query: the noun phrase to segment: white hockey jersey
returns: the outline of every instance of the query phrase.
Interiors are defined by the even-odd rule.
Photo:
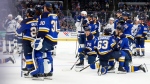
[[[140,24],[134,24],[131,30],[131,34],[134,36],[137,34],[138,26]]]
[[[14,20],[8,20],[8,18],[5,22],[4,26],[6,30],[6,32],[11,34],[14,33],[15,33],[16,29],[16,21]]]

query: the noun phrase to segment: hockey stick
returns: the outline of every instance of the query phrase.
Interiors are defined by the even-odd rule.
[[[75,58],[79,57],[78,56],[77,48],[79,48],[79,44],[77,47],[77,40],[76,42],[76,48],[75,53],[76,57]],[[77,37],[78,37],[78,36],[77,35]]]
[[[76,62],[75,61],[74,65],[69,69],[72,70],[76,64],[79,60],[81,58],[78,58]]]
[[[83,19],[81,19],[80,28],[81,26],[81,30],[82,32],[82,27]],[[77,36],[76,47],[76,52],[77,50],[77,44],[78,38],[78,34],[77,32]],[[76,53],[76,57],[75,58],[79,57],[78,56],[78,53]],[[78,47],[79,49],[79,44]]]
[[[81,58],[78,58],[74,64],[73,64],[71,68],[67,70],[68,69],[64,70],[62,71],[69,71],[73,69],[76,64],[79,60]]]
[[[23,70],[22,72],[23,64],[23,59],[22,61],[23,57],[23,32],[22,35],[22,48],[20,56],[21,54],[21,77],[23,77]]]
[[[75,70],[76,72],[80,72],[89,67],[91,64],[90,64],[80,70]],[[99,58],[98,60],[94,61],[92,64],[97,63],[95,62],[99,61]]]

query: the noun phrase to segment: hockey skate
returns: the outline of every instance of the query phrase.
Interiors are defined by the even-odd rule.
[[[14,65],[15,62],[12,57],[9,57],[9,59]]]
[[[52,80],[52,78],[51,78],[53,75],[53,73],[49,72],[51,73],[44,73],[44,79],[47,79]]]
[[[84,60],[80,60],[80,61],[77,65],[76,63],[76,68],[83,68],[84,66]]]
[[[140,55],[140,57],[144,57],[145,56],[145,52],[143,51],[142,50],[142,55]]]
[[[22,68],[23,73],[28,73],[36,68],[27,69],[29,68],[26,67],[24,68]]]
[[[119,69],[115,71],[115,73],[120,74],[126,74],[127,73],[125,69],[123,67],[119,66],[118,68]]]
[[[37,74],[39,75],[32,76],[32,80],[35,80],[44,81],[44,74]]]
[[[139,66],[139,70],[142,70],[144,73],[148,72],[146,65],[147,64],[142,64]]]
[[[108,66],[108,73],[115,73],[115,66]]]

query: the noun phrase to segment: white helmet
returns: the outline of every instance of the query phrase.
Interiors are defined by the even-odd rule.
[[[81,14],[87,15],[87,12],[86,11],[82,11]]]
[[[18,18],[18,21],[22,21],[24,19],[22,18]]]
[[[137,17],[134,18],[135,21],[139,21],[139,18]]]
[[[11,14],[9,14],[8,17],[13,17],[13,15]]]
[[[21,15],[18,15],[15,19],[23,18],[21,16]]]
[[[112,18],[108,19],[114,21],[114,18],[110,17]]]

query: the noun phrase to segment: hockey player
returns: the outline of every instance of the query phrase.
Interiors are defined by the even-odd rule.
[[[14,42],[13,41],[15,36],[15,32],[16,28],[15,30],[16,24],[16,22],[13,18],[12,14],[10,14],[9,13],[8,18],[5,23],[4,26],[6,30],[6,33],[5,38],[6,42],[5,41],[3,46],[6,48],[2,48],[4,49],[3,52],[3,53],[7,53],[8,50],[9,53],[13,53],[14,46]],[[6,43],[6,47],[5,46]]]
[[[99,21],[98,22],[98,17],[96,16],[94,16],[93,19],[95,27],[96,33],[94,34],[95,38],[98,38],[99,36],[99,34],[101,30],[101,25]]]
[[[124,33],[129,40],[129,45],[131,45],[132,41],[133,43],[134,37],[132,35],[131,31],[133,26],[132,22],[129,17],[130,17],[130,14],[127,12],[123,12],[123,19],[125,20],[124,27],[125,28]]]
[[[11,58],[13,57],[7,57],[9,58],[1,59],[0,60],[0,64],[2,64],[6,63],[10,61],[14,64],[15,63],[13,59]]]
[[[124,32],[124,28],[120,26],[118,26],[117,29],[116,33],[117,33],[120,38],[118,45],[118,47],[120,50],[122,56],[120,60],[119,58],[120,63],[119,61],[119,66],[118,71],[120,72],[124,72],[122,73],[127,72],[132,72],[136,71],[141,70],[144,72],[146,72],[146,67],[145,69],[144,65],[135,66],[131,66],[130,67],[129,62],[132,61],[132,56],[131,58],[132,54],[131,51],[129,47],[129,41],[123,33]]]
[[[135,36],[137,33],[138,28],[139,24],[139,18],[136,17],[134,23],[134,24],[131,31],[133,37],[134,37],[136,37]],[[134,38],[133,45],[132,44],[132,49],[131,49],[134,56],[136,56],[136,43]]]
[[[87,20],[87,12],[86,11],[82,11],[81,13],[82,14],[78,16],[76,21],[75,25],[77,29],[76,29],[78,37],[79,48],[84,48],[85,40],[85,36],[83,27],[84,25],[83,26],[83,21]],[[79,53],[79,55],[81,54],[83,53]]]
[[[18,52],[20,56],[22,48],[22,33],[20,34],[18,34],[15,32],[17,40],[16,46],[17,50],[17,52],[14,51],[14,53],[17,53]],[[15,19],[16,19],[17,23],[16,24],[16,30],[20,28],[21,27],[20,23],[22,22],[23,18],[22,17],[18,15]]]
[[[120,21],[121,18],[122,20],[122,11],[118,10],[116,14],[117,17],[114,22],[114,28],[115,30],[117,26],[119,21]]]
[[[104,27],[107,28],[111,28],[113,34],[114,30],[114,18],[110,17],[112,18],[109,18],[109,23]]]
[[[96,46],[95,44],[96,48],[95,46],[96,49],[95,49],[97,52],[99,56],[100,66],[99,70],[97,71],[100,72],[102,74],[106,74],[108,70],[108,62],[111,57],[112,50],[114,46],[116,43],[112,36],[111,35],[112,32],[110,28],[106,28],[108,29],[104,29],[104,36],[101,36],[97,42],[96,40]]]
[[[32,56],[32,51],[31,42],[35,40],[34,39],[36,36],[37,31],[36,33],[37,27],[37,19],[36,21],[33,17],[35,13],[36,12],[32,9],[29,9],[26,11],[26,15],[27,19],[24,19],[21,23],[21,27],[17,29],[17,35],[23,33],[23,42],[22,40],[23,46],[24,54],[26,61],[26,67],[21,70],[26,71],[30,71],[34,69],[33,61]]]
[[[92,64],[96,59],[97,55],[97,54],[94,50],[95,43],[96,39],[92,33],[91,32],[90,26],[89,28],[88,26],[84,28],[86,37],[85,48],[78,48],[80,49],[78,51],[83,54],[81,55],[80,56],[80,63],[79,63],[75,66],[79,66],[84,65],[84,55],[87,55],[88,57],[88,64],[91,64],[90,67],[91,69],[95,69],[95,64]]]
[[[92,15],[88,15],[88,18],[83,21],[83,32],[85,28],[89,27],[90,29],[91,34],[94,34],[92,35],[96,34],[96,31],[93,19],[93,16]],[[84,50],[85,47],[86,37],[85,33],[81,33],[83,34],[80,34],[78,40],[79,38],[79,44],[80,46],[79,50],[80,50],[80,48],[82,50]],[[82,51],[77,51],[79,52],[79,57],[84,57],[85,54],[81,52],[84,52]],[[77,65],[76,63],[77,68],[78,66],[82,66],[83,65],[82,58],[81,60]],[[80,44],[81,43],[83,44]],[[84,49],[82,49],[81,48],[82,48]]]
[[[48,77],[53,75],[53,59],[51,55],[51,51],[53,48],[53,46],[57,44],[58,33],[57,30],[61,28],[60,27],[57,15],[55,14],[51,14],[52,11],[50,7],[51,7],[51,4],[50,3],[46,3],[44,6],[44,11],[42,15],[40,17],[38,21],[39,25],[38,23],[38,33],[37,37],[33,43],[34,43],[35,54],[35,58],[37,63],[38,68],[37,66],[36,70],[32,71],[29,73],[31,76],[38,75],[38,78],[42,79],[43,81],[44,77],[44,76]],[[43,52],[46,52],[46,56],[44,59],[43,56]],[[47,66],[43,65],[43,64],[46,60]],[[51,69],[50,67],[51,65]],[[47,69],[49,70],[46,70]],[[45,72],[45,75],[44,74]]]
[[[144,17],[140,16],[139,19],[140,24],[138,25],[137,34],[135,36],[136,41],[136,45],[137,55],[140,56],[141,56],[145,56],[145,52],[144,48],[146,48],[144,46],[145,42],[145,38],[147,34],[148,30],[147,26],[144,24]],[[140,48],[142,52],[142,54],[140,55],[140,53]]]
[[[42,9],[44,8],[40,5],[36,5],[35,8],[35,16],[34,17],[37,21],[38,19],[42,13],[44,11]]]
[[[146,68],[142,65],[136,66],[130,66],[129,63],[130,59],[131,60],[130,56],[131,58],[131,55],[129,47],[128,40],[124,34],[123,35],[124,28],[120,26],[117,26],[116,32],[117,36],[118,34],[120,38],[118,44],[117,44],[119,49],[121,50],[117,52],[112,51],[110,56],[107,57],[114,58],[117,60],[115,61],[119,61],[119,67],[117,69],[119,70],[117,70],[118,72],[116,73],[121,73],[132,72],[136,71],[141,70],[144,72],[146,72]],[[100,73],[102,74],[106,74],[107,72],[107,66],[103,67],[101,67],[100,70],[101,70]],[[114,50],[113,48],[116,48],[114,47],[111,49]],[[100,59],[102,60],[102,56]],[[106,66],[106,61],[105,64]],[[104,50],[103,52],[105,52]]]

